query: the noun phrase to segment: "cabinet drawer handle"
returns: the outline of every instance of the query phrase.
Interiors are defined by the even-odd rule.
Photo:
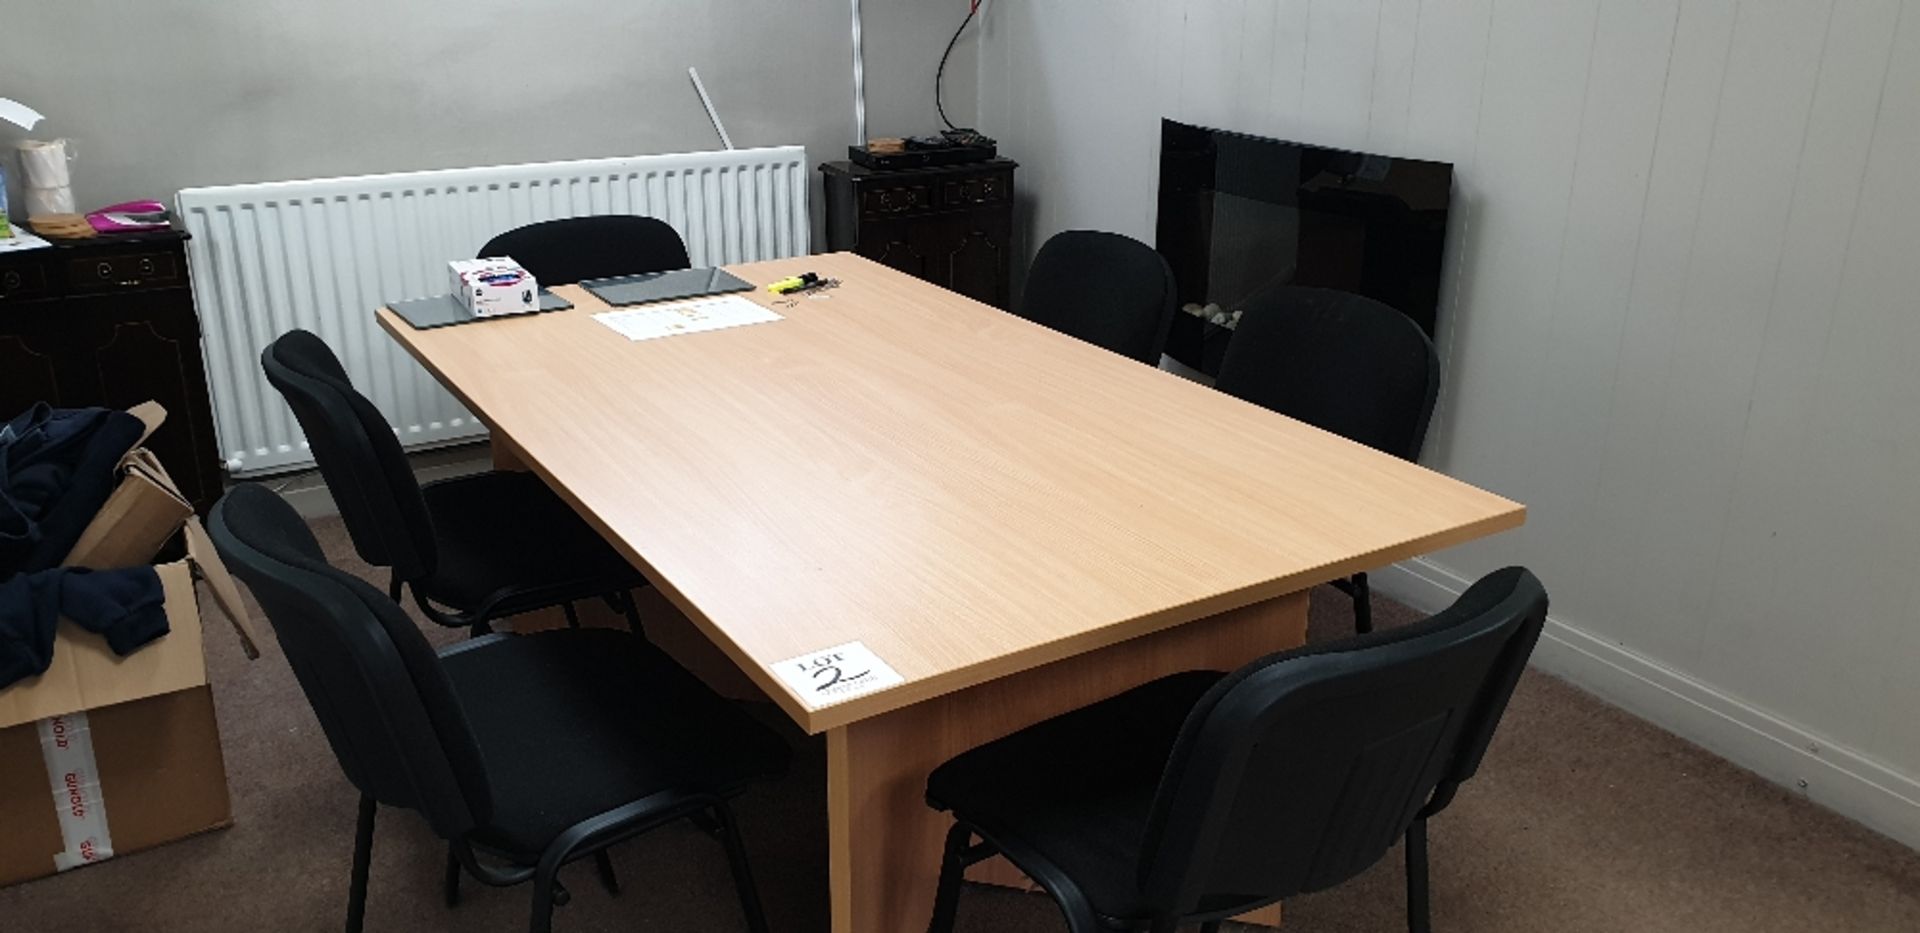
[[[5,290],[12,290],[20,287],[23,280],[19,272],[12,270],[8,270],[4,276],[3,282]]]
[[[150,258],[142,258],[139,263],[140,272],[145,275],[152,275],[155,270],[154,261]]]
[[[880,191],[878,197],[879,206],[882,211],[903,211],[913,208],[917,201],[917,194],[915,189],[895,189]]]
[[[103,279],[111,279],[113,275],[113,267],[111,263],[103,261],[97,264],[97,272],[99,277]]]

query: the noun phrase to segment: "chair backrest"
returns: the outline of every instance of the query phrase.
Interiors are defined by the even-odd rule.
[[[374,404],[355,389],[340,362],[320,338],[305,330],[292,330],[262,350],[261,363],[268,381],[281,393],[297,419],[360,557],[372,565],[390,567],[401,580],[415,580],[433,573],[437,562],[433,525],[418,484],[395,433]]]
[[[1219,390],[1410,461],[1418,460],[1439,388],[1439,363],[1431,342],[1411,317],[1368,297],[1335,290],[1288,286],[1261,292],[1246,307],[1222,359],[1215,385]]]
[[[491,791],[480,750],[435,653],[417,627],[394,602],[363,581],[329,566],[306,524],[288,503],[261,485],[234,486],[212,509],[208,530],[218,552],[259,601],[346,777],[363,793],[387,805],[419,810],[442,838],[457,839],[491,818]]]
[[[567,285],[586,279],[684,269],[691,263],[682,238],[671,226],[655,218],[630,215],[603,215],[552,220],[520,227],[492,238],[478,254],[481,258],[510,257],[530,272],[541,286]]]
[[[1175,308],[1176,286],[1170,267],[1154,249],[1125,235],[1077,229],[1056,234],[1043,245],[1031,265],[1018,311],[1023,318],[1140,361],[1156,365],[1165,347]]]
[[[1171,916],[1257,904],[1335,886],[1376,862],[1419,816],[1445,805],[1459,784],[1474,775],[1542,628],[1548,599],[1538,580],[1523,568],[1507,568],[1481,579],[1445,611],[1410,627],[1265,657],[1227,676],[1202,698],[1183,725],[1158,790],[1145,838],[1139,880],[1150,903]]]

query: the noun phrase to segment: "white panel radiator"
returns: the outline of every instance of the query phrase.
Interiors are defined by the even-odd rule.
[[[339,354],[357,388],[374,400],[409,447],[438,445],[482,435],[486,429],[378,327],[373,311],[386,302],[443,293],[447,260],[470,257],[495,234],[532,222],[570,216],[627,213],[663,218],[683,236],[695,267],[802,255],[808,248],[807,178],[804,149],[791,147],[631,157],[188,189],[178,194],[177,210],[190,234],[189,253],[219,442],[232,474],[247,475],[301,468],[313,462],[296,420],[260,372],[259,351],[276,336],[295,327],[316,332]]]

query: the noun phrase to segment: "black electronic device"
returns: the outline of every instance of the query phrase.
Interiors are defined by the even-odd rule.
[[[1403,312],[1431,337],[1436,333],[1454,167],[1448,163],[1329,148],[1163,120],[1156,245],[1174,272],[1183,313],[1177,314],[1169,336],[1167,354],[1209,375],[1215,375],[1233,330],[1213,319],[1232,316],[1270,288],[1288,285],[1330,288],[1366,296]]]
[[[900,150],[877,152],[866,146],[849,146],[849,157],[856,164],[875,170],[895,170],[932,167],[989,161],[997,156],[997,141],[972,130],[961,129],[944,131],[939,135],[906,138]]]
[[[719,268],[697,268],[584,280],[579,283],[585,290],[612,306],[627,306],[657,301],[689,298],[751,290],[753,285]]]

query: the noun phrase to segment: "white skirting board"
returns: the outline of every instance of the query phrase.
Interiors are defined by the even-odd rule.
[[[1911,847],[1920,850],[1920,779],[1896,771],[1692,677],[1550,616],[1532,660],[1533,665],[1796,793]],[[1375,590],[1425,612],[1435,612],[1452,602],[1472,582],[1430,560],[1416,559],[1369,574]]]

